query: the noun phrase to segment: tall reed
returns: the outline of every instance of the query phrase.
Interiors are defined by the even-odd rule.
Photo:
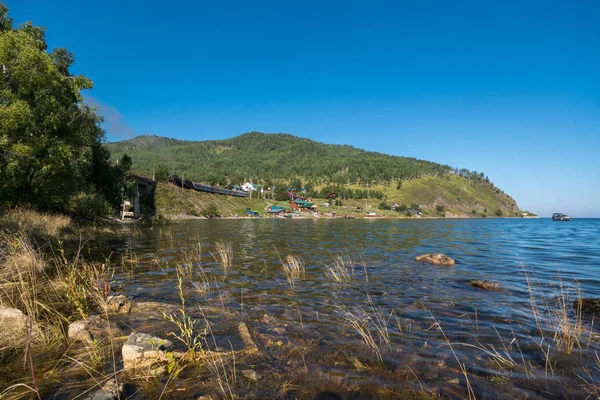
[[[354,278],[354,272],[352,260],[348,254],[339,254],[333,256],[332,263],[327,266],[327,276],[337,282],[345,282],[349,281]]]
[[[391,341],[388,329],[388,321],[383,315],[378,307],[374,303],[369,295],[367,295],[368,307],[364,308],[359,306],[356,307],[356,311],[352,311],[345,305],[340,306],[341,314],[347,326],[354,330],[359,336],[364,344],[373,351],[380,363],[383,363],[383,355],[386,350],[392,350]]]
[[[282,268],[286,276],[288,282],[292,291],[294,290],[295,284],[295,280],[299,279],[305,276],[305,268],[304,264],[302,260],[292,254],[287,254],[285,261],[281,260]]]
[[[227,241],[222,240],[215,243],[215,248],[216,254],[210,253],[216,261],[220,263],[223,268],[226,269],[232,266],[233,258],[233,253],[231,245]]]

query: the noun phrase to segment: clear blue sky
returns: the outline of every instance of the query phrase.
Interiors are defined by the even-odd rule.
[[[50,47],[65,47],[76,55],[73,72],[88,75],[96,84],[89,97],[101,105],[110,141],[145,133],[194,140],[234,137],[246,131],[285,132],[329,143],[348,144],[374,151],[420,158],[484,172],[501,188],[513,196],[521,207],[545,215],[561,210],[577,217],[600,216],[600,2],[596,0],[560,1],[281,1],[91,1],[3,0],[17,23],[29,20],[46,28]]]

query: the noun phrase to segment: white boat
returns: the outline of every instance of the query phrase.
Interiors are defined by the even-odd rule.
[[[552,218],[553,221],[570,221],[571,219],[571,217],[563,213],[553,213]]]

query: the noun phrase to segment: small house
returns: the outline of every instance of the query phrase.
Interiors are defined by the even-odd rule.
[[[279,215],[285,213],[286,210],[285,207],[272,205],[274,206],[270,206],[267,210],[267,213],[270,215]]]
[[[315,203],[304,200],[296,199],[290,202],[290,206],[293,210],[306,211],[314,211],[318,208],[315,204]]]
[[[256,191],[258,190],[258,186],[259,185],[248,182],[247,182],[243,184],[241,188],[243,190],[247,192]]]

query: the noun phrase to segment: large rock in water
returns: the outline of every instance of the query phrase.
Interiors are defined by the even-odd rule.
[[[455,260],[441,253],[435,254],[428,254],[420,255],[416,257],[416,261],[431,263],[436,265],[451,266],[456,264]]]
[[[600,314],[600,298],[582,298],[574,302],[573,307],[577,310],[581,310],[582,313],[591,314],[597,313]]]
[[[173,343],[169,340],[157,337],[144,333],[139,333],[133,332],[128,338],[122,349],[122,355],[125,368],[147,367],[159,361],[166,359],[166,353],[173,351]]]

